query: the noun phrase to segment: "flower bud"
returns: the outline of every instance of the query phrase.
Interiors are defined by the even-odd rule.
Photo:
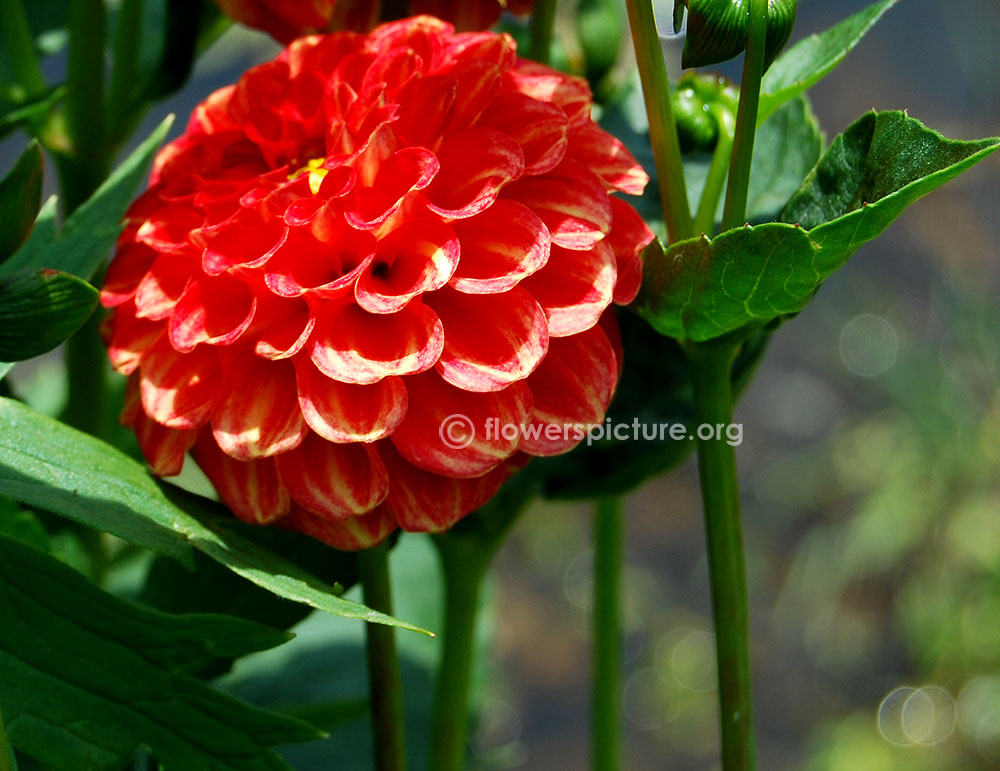
[[[710,152],[718,140],[719,124],[714,107],[721,108],[735,117],[738,108],[739,92],[727,79],[717,74],[698,74],[689,71],[681,77],[672,95],[674,113],[682,152]]]
[[[682,55],[682,67],[688,68],[714,65],[734,58],[746,49],[749,21],[749,0],[675,0],[675,27],[679,26],[682,1],[688,8],[687,36]],[[788,41],[795,21],[797,0],[768,0],[768,21],[765,52],[765,70],[771,64]]]

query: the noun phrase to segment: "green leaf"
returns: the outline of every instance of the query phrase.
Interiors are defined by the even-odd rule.
[[[111,249],[122,228],[122,219],[129,205],[135,197],[150,168],[154,155],[162,143],[173,121],[173,116],[167,116],[152,133],[111,175],[91,197],[70,216],[53,242],[35,244],[32,238],[7,262],[0,266],[0,276],[25,267],[48,268],[61,270],[89,279]]]
[[[815,165],[823,151],[824,137],[807,96],[800,95],[779,108],[758,131],[753,153],[752,170],[748,194],[747,222],[757,223],[775,220],[790,197],[797,192],[805,178]],[[712,156],[702,153],[684,157],[684,162],[689,200],[692,210],[696,210],[705,184]],[[725,198],[725,187],[718,204],[715,220],[721,222]]]
[[[758,118],[759,126],[785,102],[804,92],[832,71],[839,64],[889,8],[896,4],[897,0],[882,0],[855,14],[844,21],[821,33],[814,34],[798,42],[779,57],[764,76],[761,89]]]
[[[0,182],[0,262],[4,261],[20,247],[30,232],[41,205],[41,191],[43,175],[44,159],[39,142],[33,140],[12,169]]]
[[[139,746],[147,745],[167,768],[251,771],[288,768],[269,747],[319,738],[323,735],[307,723],[248,705],[211,688],[187,673],[219,657],[267,649],[286,641],[288,635],[242,620],[206,615],[170,616],[121,600],[97,588],[77,572],[33,548],[0,536],[0,690],[10,743],[52,770],[118,771],[131,760]]]
[[[809,235],[819,249],[818,270],[827,275],[837,268],[862,244],[877,237],[910,205],[985,158],[1000,147],[1000,137],[973,141],[949,140],[901,111],[865,114],[837,138],[798,192],[787,204],[780,219],[810,229]]]
[[[661,333],[677,339],[710,340],[753,324],[762,325],[803,309],[823,280],[844,264],[860,245],[878,236],[906,207],[1000,148],[1000,138],[969,142],[950,140],[899,112],[872,113],[862,117],[834,142],[782,213],[783,222],[731,230],[710,240],[706,237],[675,243],[665,252],[647,251],[640,313]]]
[[[216,503],[150,478],[144,467],[111,446],[10,399],[0,398],[0,493],[37,508],[48,510],[120,537],[125,540],[192,564],[191,547],[196,548],[231,570],[275,594],[336,615],[395,626],[428,634],[425,630],[334,595],[334,589],[245,534],[254,528],[242,524]]]
[[[70,336],[89,318],[98,303],[99,291],[82,279],[61,271],[24,269],[15,274],[0,278],[0,361],[22,361],[50,351]]]
[[[0,117],[0,139],[14,130],[25,124],[42,117],[58,103],[67,93],[66,87],[60,86],[39,100],[23,105],[15,107]]]

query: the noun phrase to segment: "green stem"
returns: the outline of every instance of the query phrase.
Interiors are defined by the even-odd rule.
[[[688,238],[694,235],[675,120],[673,115],[669,83],[664,65],[662,51],[654,20],[650,0],[627,0],[628,15],[650,128],[650,137],[659,184],[661,203],[669,241],[674,242]]]
[[[69,42],[67,80],[69,88],[66,99],[67,125],[78,166],[93,164],[95,150],[102,153],[105,136],[104,103],[104,76],[105,20],[102,0],[69,0],[68,11]],[[68,213],[71,202],[63,201]],[[74,201],[77,205],[83,201]]]
[[[141,26],[143,14],[143,0],[123,0],[118,18],[118,23],[114,45],[113,65],[108,95],[108,123],[112,133],[119,133],[128,121],[131,104],[131,96],[136,76],[139,47],[141,40]]]
[[[12,751],[7,739],[3,720],[2,709],[0,709],[0,771],[12,771],[11,761]]]
[[[698,463],[705,518],[714,623],[716,636],[723,771],[751,771],[755,766],[755,747],[753,733],[752,695],[749,659],[748,608],[738,482],[734,448],[726,441],[725,427],[732,423],[731,367],[736,351],[732,343],[690,343],[685,347],[694,390],[696,420],[699,424],[712,426],[718,434],[698,441]]]
[[[593,628],[594,641],[593,662],[593,702],[592,725],[593,749],[592,768],[596,771],[615,771],[620,768],[621,752],[621,734],[619,700],[619,687],[622,671],[621,607],[621,577],[623,558],[623,539],[624,527],[621,500],[616,498],[600,498],[597,503],[595,519],[595,540]]]
[[[530,59],[547,64],[551,62],[551,52],[557,5],[557,0],[536,0],[533,7],[530,24],[530,45],[528,55]]]
[[[741,87],[729,181],[722,227],[723,232],[745,224],[749,182],[756,129],[761,83],[763,77],[768,15],[768,0],[750,0],[748,36]]]
[[[24,8],[22,0],[1,0],[0,5],[0,34],[7,50],[9,62],[16,80],[23,90],[28,100],[34,100],[44,95],[47,90],[47,85],[42,74],[33,38]]]
[[[367,656],[370,690],[370,705],[373,733],[373,740],[377,771],[403,771],[406,767],[403,696],[400,667],[397,653],[394,628],[383,624],[367,623],[366,628]],[[388,546],[384,543],[358,553],[358,563],[365,605],[373,609],[392,615],[392,605],[388,563]]]
[[[712,236],[714,232],[715,216],[722,191],[725,185],[732,157],[734,122],[733,117],[728,110],[717,105],[712,105],[711,112],[718,126],[718,137],[712,161],[700,201],[694,224],[694,233]]]

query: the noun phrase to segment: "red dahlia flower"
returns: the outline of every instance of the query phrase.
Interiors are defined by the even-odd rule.
[[[382,26],[367,36],[347,32],[299,39],[280,55],[209,97],[194,113],[185,134],[162,150],[155,164],[150,189],[132,205],[101,298],[114,309],[106,327],[112,364],[131,379],[123,421],[132,426],[156,474],[177,474],[189,449],[235,515],[257,524],[279,521],[342,548],[364,548],[395,529],[439,531],[484,503],[525,456],[564,453],[581,439],[560,426],[602,422],[618,378],[617,328],[608,304],[633,300],[641,279],[640,250],[653,236],[631,207],[608,192],[641,193],[648,177],[621,143],[591,122],[591,95],[584,81],[517,58],[511,38],[490,33],[454,34],[450,25],[427,16]],[[504,424],[527,425],[526,436],[499,430]]]

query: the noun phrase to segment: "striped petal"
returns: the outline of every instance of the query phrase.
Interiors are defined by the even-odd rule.
[[[545,268],[524,281],[521,286],[532,294],[544,310],[548,321],[549,334],[554,337],[574,335],[595,325],[612,300],[616,279],[615,257],[610,245],[601,240],[590,251],[574,251],[553,247],[550,258]]]
[[[343,225],[321,239],[305,227],[290,227],[288,237],[265,266],[265,283],[272,292],[283,297],[295,297],[306,295],[327,299],[335,298],[350,291],[360,274],[371,261],[377,242],[371,233],[358,231]]]
[[[392,446],[380,450],[391,480],[387,502],[402,529],[413,532],[442,532],[453,526],[458,520],[486,503],[499,489],[511,472],[506,463],[502,463],[491,471],[479,477],[459,479],[425,471],[408,462]]]
[[[524,175],[538,175],[552,170],[558,166],[566,154],[569,143],[569,123],[565,113],[558,106],[518,93],[506,93],[499,95],[481,117],[478,125],[491,127],[509,136],[516,141],[521,148],[525,160]]]
[[[300,359],[295,362],[299,404],[305,420],[314,431],[327,440],[338,443],[359,442],[372,442],[389,436],[404,418],[407,408],[407,391],[402,378],[390,376],[372,384],[362,385],[341,382],[331,379],[317,369],[309,360]]]
[[[589,121],[594,98],[585,79],[566,75],[542,64],[526,60],[520,60],[516,69],[505,72],[503,90],[517,92],[538,100],[555,104],[563,110],[572,126],[579,126]]]
[[[311,432],[298,448],[279,456],[276,460],[278,472],[292,499],[298,504],[316,515],[335,520],[363,514],[371,510],[385,499],[389,488],[388,475],[375,446],[361,443],[335,444]]]
[[[108,354],[111,365],[116,372],[123,375],[130,375],[136,370],[143,358],[164,331],[164,323],[135,318],[134,304],[130,304],[117,307],[108,320]]]
[[[517,287],[505,293],[473,296],[445,288],[426,299],[438,314],[444,329],[444,347],[436,368],[446,382],[468,391],[481,392],[497,391],[528,376],[544,357],[548,343],[548,330],[544,311],[530,294]]]
[[[298,405],[294,369],[290,363],[266,361],[255,356],[244,356],[229,364],[226,393],[219,401],[212,417],[212,433],[223,452],[238,460],[247,460],[271,456],[286,452],[299,445],[305,437],[308,430]]]
[[[633,301],[640,290],[643,269],[641,255],[644,248],[653,241],[655,235],[631,205],[617,198],[610,198],[613,215],[613,224],[607,240],[615,251],[618,274],[614,295],[615,303],[625,305]]]
[[[444,344],[444,331],[441,322],[431,309],[419,302],[412,302],[398,312],[391,314],[371,314],[354,305],[344,305],[318,320],[309,348],[312,361],[326,376],[345,383],[370,384],[389,376],[411,374],[427,370],[439,360]]]
[[[352,202],[344,215],[351,226],[361,230],[371,230],[380,226],[401,207],[408,196],[429,186],[439,171],[438,159],[429,150],[419,147],[409,147],[394,153],[388,160],[381,163],[371,186],[355,188]]]
[[[172,312],[188,284],[192,275],[197,272],[196,262],[181,255],[164,255],[157,258],[140,282],[135,293],[135,302],[137,310],[136,317],[154,320],[166,319]]]
[[[394,313],[400,310],[413,298],[423,293],[439,289],[447,283],[459,263],[459,242],[453,229],[438,220],[428,218],[401,226],[379,241],[374,257],[361,273],[355,288],[355,296],[359,305],[371,313]]]
[[[242,281],[226,275],[213,278],[207,277],[190,282],[171,314],[168,330],[171,343],[179,352],[191,352],[198,344],[225,345],[233,343],[246,331],[253,319],[257,304],[252,292]]]
[[[105,307],[115,307],[131,299],[135,294],[138,286],[157,258],[157,253],[143,244],[127,243],[120,246],[116,255],[109,265],[100,294],[101,304]]]
[[[290,506],[290,498],[278,475],[274,460],[269,458],[246,461],[236,460],[220,450],[209,432],[201,431],[193,449],[193,455],[198,465],[213,484],[221,499],[237,517],[252,524],[268,524],[288,514]]]
[[[186,354],[176,352],[163,335],[142,359],[139,369],[140,377],[140,391],[142,406],[147,415],[164,426],[182,429],[196,428],[208,420],[221,390],[221,373],[216,352],[205,347]]]
[[[525,431],[519,449],[532,455],[547,456],[566,452],[586,437],[586,426],[602,423],[613,394],[618,375],[617,359],[611,343],[599,325],[571,337],[552,339],[547,357],[527,381],[535,403],[530,426]]]
[[[381,542],[396,529],[397,525],[392,511],[385,505],[380,506],[368,515],[335,520],[315,515],[303,508],[293,505],[291,512],[282,524],[319,540],[334,548],[346,551],[355,551],[369,548]]]
[[[516,451],[520,433],[500,430],[504,425],[521,426],[529,416],[532,406],[530,390],[522,383],[516,383],[504,390],[490,393],[472,393],[453,387],[432,372],[407,379],[409,405],[406,416],[391,437],[392,443],[409,462],[427,471],[447,476],[465,478],[482,476]]]
[[[524,173],[524,157],[520,147],[512,138],[494,129],[477,127],[448,137],[438,152],[441,170],[427,191],[430,209],[446,217],[459,219],[470,217],[484,210],[493,203],[504,186],[519,178]]]
[[[305,301],[285,301],[280,304],[280,316],[278,312],[270,313],[271,318],[259,326],[255,325],[257,336],[254,352],[261,357],[273,360],[278,360],[292,357],[304,348],[315,327],[316,319],[315,314]],[[258,312],[256,320],[260,320],[262,314]]]
[[[461,245],[461,258],[450,282],[451,286],[462,292],[476,294],[504,292],[512,288],[522,279],[540,269],[548,261],[550,250],[550,238],[547,228],[540,218],[529,208],[515,201],[500,199],[483,212],[469,219],[455,221],[452,225]]]
[[[641,196],[650,178],[635,158],[622,142],[593,123],[588,123],[574,129],[570,134],[567,157],[585,166],[603,180],[609,189],[615,189],[631,195]]]
[[[611,230],[612,214],[610,203],[602,182],[596,175],[574,161],[564,161],[558,168],[544,175],[525,178],[513,183],[504,190],[504,197],[518,201],[532,208],[547,225],[553,243],[566,249],[589,250]]]
[[[203,269],[209,275],[217,275],[235,266],[256,267],[264,264],[284,240],[287,228],[281,220],[264,221],[258,212],[251,208],[242,207],[231,217],[220,223],[193,231],[191,235],[192,242],[203,249],[202,258]]]
[[[185,456],[196,440],[199,431],[193,429],[185,430],[167,428],[149,418],[140,409],[131,424],[143,455],[149,464],[154,474],[161,476],[171,476],[179,474],[182,470]]]

